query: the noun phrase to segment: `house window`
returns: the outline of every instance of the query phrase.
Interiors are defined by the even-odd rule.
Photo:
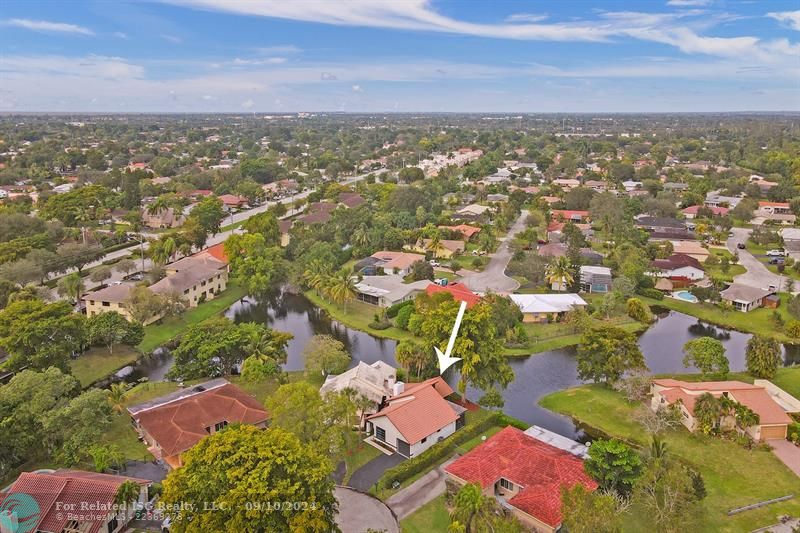
[[[385,442],[386,438],[385,430],[383,428],[376,426],[375,431],[376,429],[376,437],[377,439]]]
[[[119,525],[118,521],[116,516],[115,515],[108,523],[108,533],[113,533],[115,532]]]
[[[427,441],[427,437],[424,438],[419,442],[424,443]]]
[[[187,294],[188,296],[189,292],[189,289],[185,289],[183,292],[183,294]]]
[[[500,486],[504,489],[509,490],[513,490],[514,488],[514,484],[504,478],[500,478]]]
[[[206,285],[206,281],[202,281],[201,284],[201,286],[205,286]]]
[[[228,424],[228,422],[227,421],[223,421],[219,423],[216,423],[214,427],[215,431],[216,432],[220,431],[225,428]]]
[[[110,307],[110,302],[108,302],[104,301],[103,303],[102,301],[102,306],[105,307]]]

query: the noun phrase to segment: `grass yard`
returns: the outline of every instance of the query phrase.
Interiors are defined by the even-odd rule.
[[[352,449],[345,450],[344,459],[346,466],[346,472],[342,484],[347,486],[352,475],[360,468],[370,461],[382,455],[382,452],[376,448],[364,442],[360,435],[357,440]]]
[[[400,521],[401,533],[442,533],[447,531],[450,523],[450,518],[446,506],[444,495],[440,495],[423,506],[415,512],[406,518]]]
[[[663,435],[668,450],[702,472],[708,494],[703,501],[699,527],[693,530],[710,532],[727,531],[749,531],[775,522],[778,515],[785,514],[796,516],[800,514],[800,500],[794,499],[729,517],[725,514],[729,509],[790,494],[798,494],[798,478],[770,452],[762,450],[746,450],[734,443],[717,438],[692,434],[682,428]],[[542,406],[556,412],[568,415],[608,435],[625,440],[639,446],[649,446],[650,437],[632,418],[638,405],[630,404],[617,393],[600,385],[587,385],[547,395],[539,402]],[[634,507],[625,517],[625,531],[641,531],[648,518]]]
[[[800,366],[787,367],[779,368],[775,377],[771,381],[776,385],[795,397],[800,398]],[[695,373],[691,374],[667,374],[657,376],[663,378],[673,378],[691,382],[704,380],[700,374]],[[754,379],[751,375],[745,372],[733,372],[728,375],[728,380],[735,380],[752,383]]]
[[[770,258],[765,255],[767,251],[774,249],[779,249],[783,247],[779,244],[774,242],[767,245],[759,245],[750,240],[746,242],[746,249],[752,254],[771,272],[775,274],[780,274],[792,278],[793,280],[800,281],[800,272],[796,271],[791,267],[787,266],[782,273],[779,273],[777,265],[770,265],[768,262]]]
[[[734,277],[745,273],[747,269],[743,266],[738,264],[730,264],[727,272],[723,272],[722,268],[719,264],[711,266],[703,264],[708,276],[712,278],[728,282],[732,282]],[[721,248],[709,248],[709,251],[719,258],[727,257],[731,261],[733,261],[733,255],[728,250]]]
[[[223,312],[234,303],[246,295],[246,291],[232,280],[220,296],[202,303],[178,316],[164,319],[159,323],[155,323],[145,327],[145,337],[138,347],[143,353],[149,353],[181,334],[188,326],[196,324]]]
[[[86,388],[94,383],[103,379],[120,369],[134,362],[141,356],[141,352],[134,348],[126,345],[119,345],[114,347],[113,353],[109,354],[107,347],[95,347],[91,348],[77,359],[70,361],[70,366],[72,373],[79,381],[82,387]]]
[[[746,313],[735,311],[724,312],[716,305],[705,303],[692,303],[672,298],[665,298],[661,301],[639,296],[640,299],[649,305],[659,306],[684,313],[714,324],[739,331],[767,336],[774,338],[781,342],[797,342],[781,331],[777,331],[771,318],[774,309],[760,308]],[[785,323],[792,319],[786,308],[788,293],[779,293],[781,300],[781,304],[777,309]]]

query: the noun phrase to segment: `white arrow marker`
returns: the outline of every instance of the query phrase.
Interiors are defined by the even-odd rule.
[[[444,355],[438,347],[434,347],[437,357],[441,375],[445,370],[457,362],[461,360],[461,358],[455,357],[450,357],[460,326],[464,314],[467,306],[466,302],[462,300],[456,319],[455,324]]]

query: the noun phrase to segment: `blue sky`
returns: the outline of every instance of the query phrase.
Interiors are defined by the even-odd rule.
[[[4,0],[0,7],[0,111],[223,112],[364,111],[587,112],[800,110],[800,3],[796,0],[501,1],[369,0],[170,0],[145,2]]]

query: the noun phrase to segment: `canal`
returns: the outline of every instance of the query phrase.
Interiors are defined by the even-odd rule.
[[[303,348],[312,336],[318,334],[332,335],[343,343],[353,358],[351,365],[355,366],[360,361],[370,363],[380,360],[395,366],[394,353],[397,341],[378,338],[366,333],[351,329],[332,319],[303,296],[285,290],[257,299],[248,297],[234,304],[226,313],[227,317],[237,322],[260,322],[274,329],[291,333],[293,337],[287,348],[287,361],[283,368],[290,371],[304,369]],[[531,424],[536,424],[566,436],[581,438],[583,434],[570,419],[553,413],[538,406],[538,400],[549,393],[578,385],[574,347],[540,353],[527,357],[509,359],[516,378],[504,392],[506,413]],[[719,339],[725,347],[732,371],[745,370],[745,348],[750,335],[710,325],[688,315],[664,309],[654,309],[658,320],[639,337],[639,343],[651,372],[655,374],[693,372],[694,368],[685,368],[682,363],[682,346],[689,340],[702,336],[709,336]],[[165,351],[141,362],[125,380],[132,381],[144,377],[154,381],[162,380],[172,364],[172,357]],[[785,365],[800,364],[800,347],[794,345],[784,348],[784,361]],[[480,396],[480,391],[467,389],[467,397],[475,402]],[[445,377],[454,385],[458,378],[456,372],[448,371]]]

